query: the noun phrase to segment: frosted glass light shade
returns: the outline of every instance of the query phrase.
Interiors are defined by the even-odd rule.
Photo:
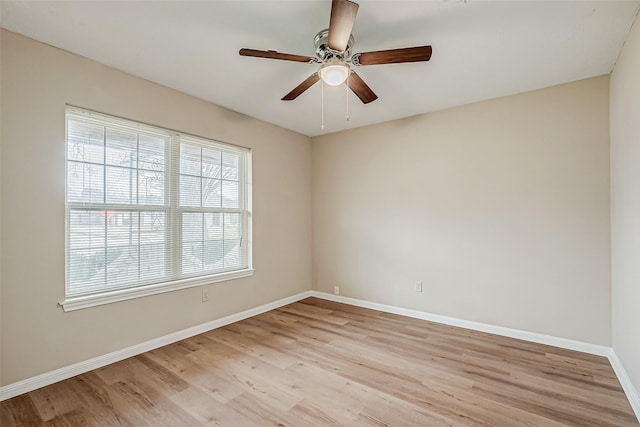
[[[349,73],[349,69],[347,65],[343,64],[327,64],[322,66],[319,73],[322,80],[327,84],[331,86],[336,86],[342,84],[347,78]]]

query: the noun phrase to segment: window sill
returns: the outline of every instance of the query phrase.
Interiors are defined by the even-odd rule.
[[[106,292],[99,294],[67,298],[59,303],[65,312],[73,311],[96,306],[153,295],[168,292],[230,280],[252,276],[255,270],[253,269],[245,269],[236,271],[222,273],[214,275],[187,279],[130,289],[122,289]]]

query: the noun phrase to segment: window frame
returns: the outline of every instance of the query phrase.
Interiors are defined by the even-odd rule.
[[[73,106],[67,105],[65,111],[65,283],[65,299],[58,303],[65,312],[193,287],[206,285],[239,278],[252,276],[254,272],[252,261],[252,154],[251,149],[237,145],[198,136],[100,113]],[[137,203],[107,203],[103,197],[103,203],[89,202],[68,202],[69,133],[68,122],[74,117],[86,122],[95,122],[106,127],[111,126],[130,130],[135,129],[141,132],[148,132],[165,136],[164,159],[164,205],[148,205]],[[71,293],[69,273],[70,269],[70,212],[77,209],[87,210],[161,211],[165,213],[165,275],[162,281],[150,280],[89,293]],[[185,274],[181,273],[182,247],[182,216],[183,212],[224,213],[239,213],[242,222],[241,245],[246,253],[246,263],[241,263],[240,268],[222,269],[213,273],[201,273]],[[206,147],[239,154],[238,177],[241,198],[238,208],[217,208],[180,206],[180,148],[182,143]],[[103,183],[103,189],[106,197],[106,183]],[[105,250],[109,247],[105,240]]]

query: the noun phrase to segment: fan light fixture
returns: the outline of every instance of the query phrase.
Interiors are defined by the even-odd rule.
[[[265,58],[311,64],[315,67],[315,71],[281,99],[285,101],[293,101],[319,81],[324,89],[325,84],[337,87],[346,81],[346,93],[353,92],[364,105],[374,101],[379,98],[364,81],[351,67],[406,63],[425,62],[430,60],[432,53],[432,47],[428,45],[412,47],[353,53],[354,39],[352,32],[359,6],[354,0],[332,0],[329,22],[329,28],[319,31],[314,38],[315,56],[309,56],[277,52],[273,50],[260,50],[244,48],[239,49],[239,55],[260,58]]]
[[[348,66],[344,63],[340,63],[330,62],[322,65],[319,71],[320,78],[327,84],[331,86],[337,86],[341,84],[346,80],[348,76],[350,71]]]

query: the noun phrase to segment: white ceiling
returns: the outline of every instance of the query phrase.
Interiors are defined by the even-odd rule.
[[[359,0],[360,7],[353,31],[356,52],[426,45],[434,46],[431,62],[360,67],[355,69],[380,98],[365,106],[350,92],[349,101],[350,122],[345,121],[347,102],[345,87],[325,87],[325,128],[321,130],[321,84],[316,84],[294,101],[285,102],[279,99],[316,70],[316,65],[238,56],[240,47],[314,56],[313,36],[328,25],[331,1],[22,1],[0,0],[2,27],[251,116],[312,136],[395,119],[609,73],[612,69],[640,5],[640,0],[492,1],[477,0],[393,1]]]

